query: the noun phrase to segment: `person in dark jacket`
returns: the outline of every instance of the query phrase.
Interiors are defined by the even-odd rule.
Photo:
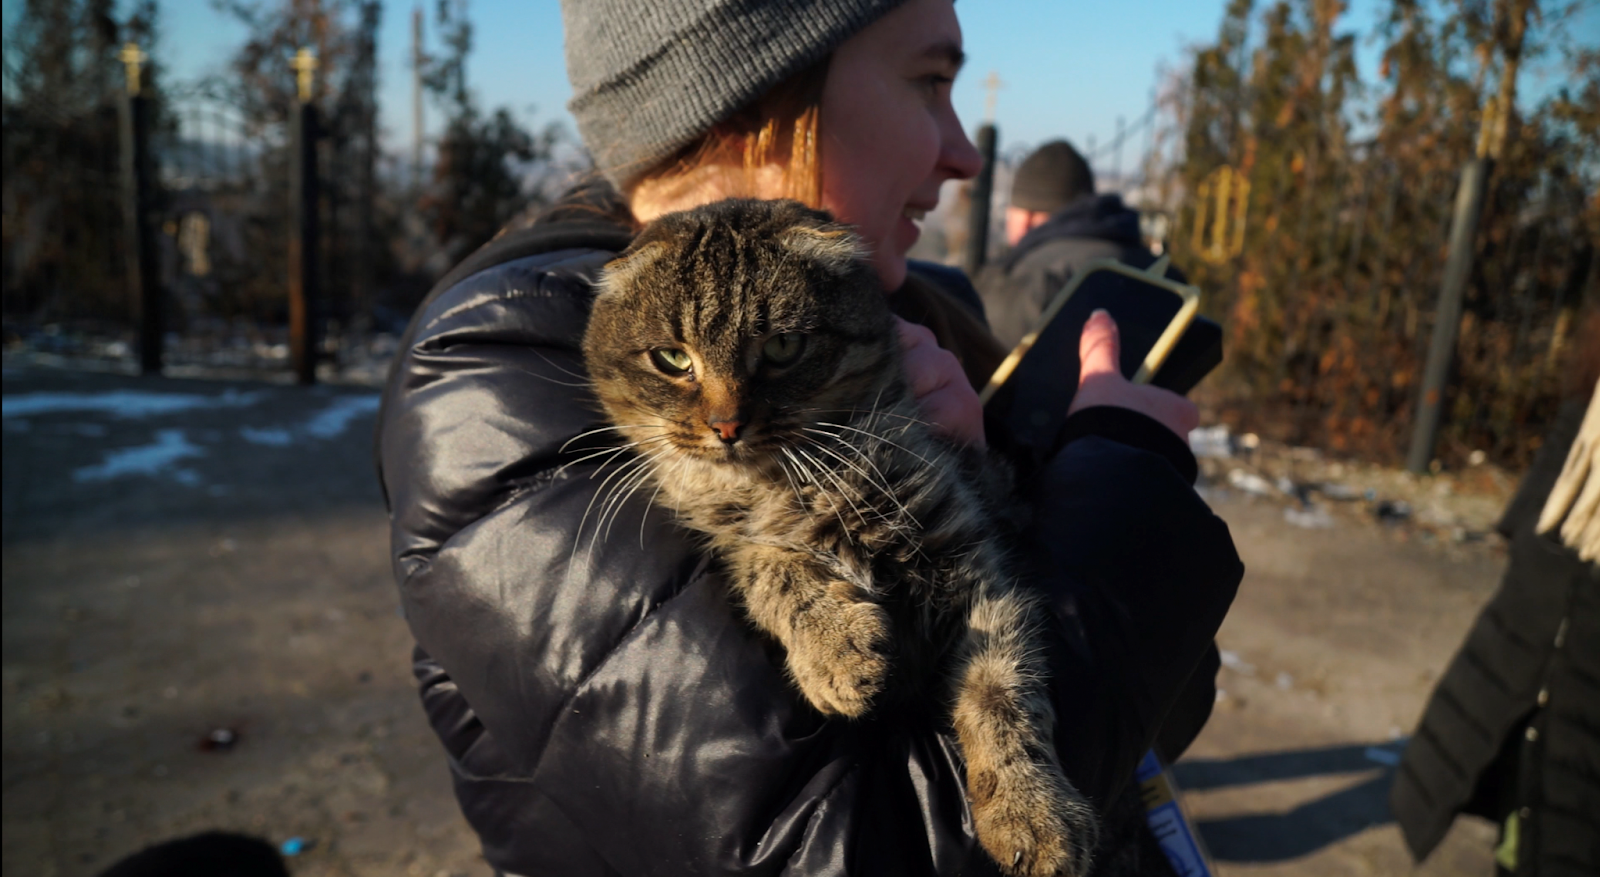
[[[975,844],[958,750],[936,704],[844,722],[817,714],[785,679],[782,655],[731,604],[714,559],[641,496],[625,500],[610,539],[579,528],[605,482],[599,466],[563,449],[602,421],[584,380],[580,346],[599,269],[653,216],[734,195],[798,197],[853,223],[872,248],[873,265],[901,323],[905,368],[931,424],[975,446],[989,441],[971,382],[999,357],[974,292],[960,277],[907,264],[918,212],[931,207],[944,180],[974,175],[979,161],[950,106],[949,85],[960,65],[960,32],[951,0],[692,3],[687,0],[572,0],[563,4],[573,112],[603,179],[528,223],[517,223],[443,279],[415,314],[385,388],[378,438],[380,473],[392,521],[392,552],[424,707],[445,749],[459,802],[491,865],[504,874],[976,874],[996,869]],[[1019,551],[1054,619],[1052,694],[1058,705],[1057,748],[1068,777],[1101,807],[1122,795],[1224,617],[1243,572],[1227,530],[1191,489],[1196,465],[1181,436],[1194,422],[1193,406],[1166,390],[1129,384],[1116,370],[1116,326],[1103,316],[1086,329],[1074,437],[1025,482],[1035,510]]]
[[[1563,405],[1533,464],[1500,522],[1499,530],[1510,542],[1510,561],[1499,590],[1484,609],[1434,691],[1402,759],[1389,800],[1413,857],[1424,860],[1448,831],[1458,812],[1483,816],[1501,825],[1500,840],[1495,852],[1496,874],[1524,877],[1576,877],[1600,874],[1600,564],[1600,384],[1600,313],[1591,313],[1577,349],[1589,358],[1586,386]]]
[[[1030,331],[1051,299],[1077,271],[1095,260],[1114,259],[1143,270],[1157,259],[1143,244],[1137,212],[1126,207],[1118,194],[1097,194],[1094,174],[1086,161],[1067,141],[1052,141],[1038,148],[1021,163],[1013,179],[1011,199],[1006,212],[1007,253],[982,271],[977,282],[994,335],[1010,349]],[[1173,270],[1168,275],[1181,280],[1183,275]]]

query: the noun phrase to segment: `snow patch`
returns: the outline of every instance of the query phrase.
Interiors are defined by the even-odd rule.
[[[127,448],[108,454],[102,464],[80,468],[73,473],[74,480],[79,482],[102,481],[129,475],[157,476],[181,459],[204,456],[204,450],[189,442],[182,429],[159,430],[153,444]],[[184,469],[173,473],[179,482],[192,486],[199,483],[200,475],[192,470]]]
[[[330,405],[311,419],[304,427],[305,432],[316,438],[329,439],[340,436],[354,419],[364,414],[377,412],[381,398],[376,394],[356,396],[346,396],[335,399]]]
[[[253,444],[277,447],[285,447],[291,445],[293,437],[289,430],[281,428],[270,428],[258,429],[250,427],[242,427],[239,431],[241,438]]]
[[[0,417],[8,418],[60,412],[98,412],[126,419],[133,419],[177,413],[205,407],[222,407],[235,408],[255,405],[267,395],[265,391],[242,392],[230,389],[218,396],[184,393],[160,393],[145,391],[115,391],[99,393],[43,392],[8,396],[0,400]]]

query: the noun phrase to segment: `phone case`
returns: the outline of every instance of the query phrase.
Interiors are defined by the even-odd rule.
[[[1096,261],[1073,277],[1041,314],[1039,329],[1025,337],[1002,363],[979,396],[988,411],[1009,427],[1013,441],[1047,453],[1064,422],[1079,380],[1079,342],[1084,324],[1095,309],[1105,308],[1118,323],[1121,346],[1120,366],[1124,374],[1137,383],[1146,382],[1182,393],[1188,391],[1221,362],[1221,329],[1214,322],[1196,316],[1201,292],[1196,287],[1167,278],[1165,258],[1144,271],[1113,260]]]

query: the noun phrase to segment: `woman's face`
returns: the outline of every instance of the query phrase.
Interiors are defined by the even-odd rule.
[[[975,177],[982,159],[965,134],[951,104],[951,86],[963,60],[961,31],[951,0],[909,0],[850,38],[835,52],[830,63],[820,108],[823,205],[841,220],[854,225],[872,248],[875,268],[886,291],[897,289],[906,277],[906,255],[921,233],[913,221],[938,205],[940,185],[948,179]]]

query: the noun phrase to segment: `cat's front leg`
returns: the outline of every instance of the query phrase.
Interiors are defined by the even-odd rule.
[[[1053,746],[1054,711],[1043,683],[1042,649],[1030,641],[1029,604],[1019,593],[980,596],[974,601],[956,678],[954,724],[967,764],[968,789],[978,841],[1007,874],[1017,877],[1080,877],[1087,873],[1099,828],[1092,808],[1063,776]]]
[[[730,561],[751,618],[786,647],[789,674],[806,699],[822,713],[850,717],[864,716],[885,685],[889,671],[890,625],[887,613],[859,586],[842,580],[808,553],[779,547],[756,545],[742,547]]]

